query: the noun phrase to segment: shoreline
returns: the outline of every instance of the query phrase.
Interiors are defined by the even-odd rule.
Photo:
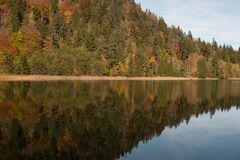
[[[118,76],[120,77],[101,76],[61,76],[41,75],[0,75],[0,81],[121,81],[125,80],[134,81],[187,81],[206,80],[220,80],[217,78],[208,78],[202,79],[194,77],[124,77]],[[240,80],[240,78],[230,78],[227,80]]]

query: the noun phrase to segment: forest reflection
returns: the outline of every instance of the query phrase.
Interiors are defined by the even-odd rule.
[[[160,82],[152,81],[147,82],[127,81],[113,81],[79,82],[0,82],[0,151],[1,159],[99,159],[109,160],[116,159],[126,153],[130,152],[141,141],[147,141],[155,136],[159,136],[164,131],[165,127],[176,127],[185,121],[187,124],[192,116],[199,116],[205,113],[209,113],[213,116],[217,110],[229,111],[235,105],[238,109],[240,105],[240,83],[237,81],[187,81]]]

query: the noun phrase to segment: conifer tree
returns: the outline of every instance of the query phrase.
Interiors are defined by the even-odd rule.
[[[207,76],[207,72],[208,70],[207,65],[204,58],[202,58],[200,59],[199,60],[197,63],[198,75],[199,78],[206,78]]]
[[[10,0],[8,1],[8,5],[10,9],[11,23],[13,33],[14,32],[15,32],[19,30],[21,26],[23,21],[24,21],[26,8],[26,1],[24,0]]]

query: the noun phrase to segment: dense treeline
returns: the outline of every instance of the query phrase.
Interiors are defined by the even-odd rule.
[[[222,45],[218,45],[214,39],[212,43],[203,41],[200,39],[194,39],[191,32],[185,33],[178,27],[168,27],[162,18],[159,18],[149,11],[142,12],[140,5],[137,4],[132,0],[30,0],[0,0],[0,73],[11,74],[39,74],[62,75],[96,75],[119,76],[197,76],[202,78],[209,77],[227,78],[230,77],[240,77],[240,51],[235,51],[232,46]]]

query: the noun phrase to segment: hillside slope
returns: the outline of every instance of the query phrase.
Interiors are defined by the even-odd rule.
[[[212,43],[205,42],[200,39],[193,39],[191,32],[186,34],[178,27],[168,27],[162,18],[159,18],[149,11],[142,12],[140,5],[131,0],[22,0],[0,0],[0,73],[11,74],[37,74],[60,75],[77,75],[122,76],[172,76],[216,77],[220,78],[235,77],[240,77],[240,51],[236,51],[230,46],[224,45],[220,47],[214,39]]]

